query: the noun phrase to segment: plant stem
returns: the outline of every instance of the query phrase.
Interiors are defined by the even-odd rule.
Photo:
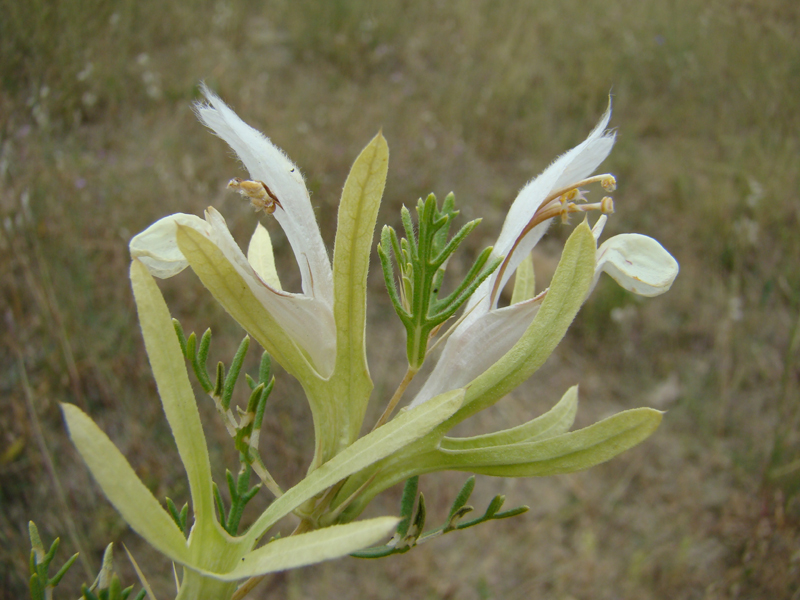
[[[403,379],[394,393],[383,413],[374,426],[372,430],[373,431],[386,423],[402,397],[406,389],[418,371],[419,367],[412,367],[410,364]]]

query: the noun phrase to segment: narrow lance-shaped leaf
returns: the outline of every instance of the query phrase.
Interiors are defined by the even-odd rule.
[[[173,560],[180,562],[186,561],[189,555],[186,540],[170,516],[161,506],[158,501],[136,475],[129,463],[99,427],[84,413],[74,405],[62,404],[61,408],[72,440],[95,479],[109,500],[120,513],[127,523],[153,547]]]
[[[339,208],[333,263],[334,301],[334,313],[337,335],[337,355],[333,378],[339,391],[336,407],[341,413],[335,425],[345,429],[344,436],[341,430],[336,434],[351,442],[358,436],[372,387],[368,369],[365,347],[366,303],[366,286],[370,254],[377,216],[388,170],[388,145],[380,132],[364,149],[356,159],[345,183]]]
[[[176,237],[180,250],[203,283],[220,303],[243,328],[249,333],[291,374],[303,381],[309,381],[318,377],[305,356],[277,321],[254,295],[242,277],[234,268],[218,247],[204,235],[192,228],[178,226]]]
[[[563,337],[581,306],[593,279],[595,263],[595,239],[586,223],[581,223],[573,232],[568,239],[550,286],[541,307],[525,332],[513,347],[496,363],[475,379],[467,388],[464,407],[441,427],[450,429],[457,423],[489,406],[518,386],[537,370],[551,354]]]
[[[528,422],[513,428],[488,434],[465,438],[459,438],[443,437],[441,444],[442,448],[448,450],[463,450],[475,448],[485,448],[495,446],[502,446],[522,442],[530,442],[555,436],[567,432],[572,425],[574,421],[578,406],[578,386],[573,386],[566,392],[558,403],[550,410],[544,414]]]
[[[197,523],[213,519],[213,507],[210,465],[206,442],[195,399],[188,376],[184,359],[168,309],[157,285],[145,266],[139,260],[133,260],[130,274],[140,322],[147,352],[163,407],[189,480],[194,513]]]
[[[276,522],[308,499],[354,473],[380,460],[424,436],[461,407],[464,391],[459,389],[444,394],[415,409],[403,411],[386,424],[356,441],[345,450],[310,474],[302,481],[273,502],[251,527],[244,538],[253,544]]]
[[[304,566],[344,556],[373,544],[390,535],[399,521],[396,517],[381,517],[343,525],[336,525],[319,530],[276,540],[245,555],[232,571],[222,574],[206,572],[206,574],[224,581],[231,581]]]
[[[543,476],[584,470],[608,460],[639,443],[651,435],[660,424],[662,413],[654,409],[640,408],[622,412],[583,429],[537,442],[526,442],[504,446],[455,451],[445,450],[436,451],[436,457],[426,461],[429,469],[437,462],[436,470],[463,470],[486,475],[509,477]]]
[[[515,273],[515,279],[510,306],[533,298],[535,293],[535,276],[532,256],[528,254],[528,257],[521,262]]]

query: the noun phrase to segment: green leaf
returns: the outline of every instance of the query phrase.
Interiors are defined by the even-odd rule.
[[[79,553],[76,553],[70,557],[48,583],[51,587],[55,587],[61,580],[69,569],[75,562],[79,556]]]
[[[401,212],[403,224],[407,237],[398,244],[397,233],[391,227],[384,227],[378,251],[388,293],[396,312],[406,329],[407,359],[411,369],[418,370],[426,358],[431,335],[464,304],[479,286],[502,262],[502,257],[492,257],[492,247],[484,249],[461,282],[447,297],[439,298],[446,264],[450,256],[478,224],[480,219],[465,224],[447,243],[447,237],[453,219],[458,213],[454,208],[454,194],[447,195],[440,212],[435,195],[431,194],[424,200],[419,199],[416,210],[418,217],[418,237],[415,233],[409,212],[404,206]],[[391,257],[392,252],[399,268],[402,288],[398,294]]]
[[[522,442],[530,442],[548,438],[567,432],[572,425],[574,421],[578,406],[578,386],[572,386],[554,407],[544,414],[526,423],[513,428],[488,434],[466,438],[457,438],[443,437],[440,448],[447,450],[463,450],[475,448],[486,448],[494,446],[502,446]]]
[[[461,405],[465,391],[460,389],[440,395],[413,409],[401,411],[394,419],[358,440],[332,459],[311,473],[306,478],[273,502],[243,537],[253,545],[274,523],[312,497],[352,474],[386,457],[425,435],[455,412]]]
[[[396,534],[399,538],[403,538],[408,532],[410,526],[417,495],[419,477],[414,476],[408,479],[404,487],[401,500],[400,516],[401,520],[397,528]]]
[[[234,388],[239,376],[245,356],[249,347],[250,336],[245,336],[242,341],[231,363],[229,371],[225,379],[221,399],[221,405],[225,411],[229,408]]]
[[[455,516],[457,514],[463,509],[470,497],[475,487],[475,477],[471,476],[466,481],[462,488],[456,497],[452,505],[448,515],[448,522],[451,522]]]
[[[366,302],[367,276],[373,237],[379,208],[387,177],[389,150],[385,139],[380,132],[364,149],[354,162],[343,189],[339,210],[333,259],[334,311],[337,333],[337,358],[333,376],[340,391],[335,409],[340,412],[335,424],[342,429],[333,433],[351,442],[357,438],[373,385],[369,374],[365,348]]]
[[[210,466],[206,442],[196,402],[178,340],[175,334],[169,311],[157,285],[145,266],[139,260],[133,260],[130,275],[146,349],[163,407],[188,477],[194,514],[197,522],[212,522],[214,518]]]
[[[180,250],[204,285],[236,321],[262,345],[288,372],[302,381],[318,377],[303,353],[276,320],[265,308],[252,292],[242,277],[215,244],[201,233],[189,227],[178,226],[176,236]]]
[[[129,463],[99,427],[76,406],[69,404],[60,404],[72,441],[100,487],[128,524],[157,550],[175,561],[184,562],[189,556],[186,541],[169,514],[162,508],[158,501],[136,475]]]
[[[535,442],[525,442],[504,446],[455,451],[437,450],[438,471],[448,469],[469,471],[479,474],[507,477],[543,476],[584,470],[608,460],[643,441],[656,430],[662,419],[662,412],[649,408],[639,408],[622,412],[583,429]]]
[[[400,519],[393,517],[381,517],[359,522],[334,526],[273,541],[245,555],[233,570],[224,574],[206,573],[225,582],[308,565],[343,556],[371,545],[391,534]]]
[[[45,552],[40,536],[39,532],[37,527],[33,521],[29,521],[28,527],[30,540],[32,549],[37,553],[37,560],[44,557]]]

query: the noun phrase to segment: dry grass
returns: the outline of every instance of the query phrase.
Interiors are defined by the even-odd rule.
[[[800,591],[800,444],[798,436],[798,316],[800,312],[800,181],[800,5],[789,0],[677,0],[671,3],[497,2],[235,1],[169,3],[167,16],[152,1],[31,3],[0,0],[0,282],[3,314],[0,437],[0,594],[13,599],[26,594],[26,521],[35,517],[44,536],[66,535],[69,514],[95,567],[104,543],[125,541],[166,597],[171,570],[130,533],[99,493],[65,437],[56,402],[75,402],[93,414],[159,496],[186,497],[138,334],[126,275],[128,238],[165,214],[218,206],[242,241],[253,228],[252,212],[222,187],[238,169],[224,145],[203,131],[188,108],[202,78],[287,152],[305,171],[327,242],[332,242],[336,204],[349,164],[380,126],[393,151],[381,221],[396,224],[398,208],[429,192],[455,192],[465,218],[485,217],[469,248],[490,244],[516,191],[556,155],[584,137],[612,95],[619,142],[606,167],[620,180],[610,232],[636,231],[657,237],[681,262],[682,274],[667,296],[641,302],[607,282],[599,287],[557,353],[530,384],[470,425],[476,432],[498,428],[539,413],[572,383],[581,382],[581,424],[620,409],[647,404],[669,410],[660,431],[641,447],[586,473],[541,480],[478,480],[481,501],[504,492],[510,504],[531,504],[528,515],[440,540],[381,563],[348,559],[278,576],[260,592],[267,597],[308,598],[797,598]],[[308,416],[297,385],[284,376],[280,379],[262,443],[281,480],[297,480],[310,449]],[[189,273],[162,286],[175,313],[188,329],[214,328],[218,357],[229,356],[241,334]],[[372,277],[370,308],[374,398],[384,398],[403,372],[400,328],[382,325],[390,311],[379,277]],[[27,414],[22,366],[69,505],[60,506]],[[433,513],[441,516],[463,476],[422,479]],[[208,410],[208,431],[218,472],[235,460]],[[556,226],[539,252],[540,273],[548,271],[568,230]],[[74,590],[85,575],[76,568],[63,589]],[[374,512],[393,511],[397,494],[390,495]],[[134,581],[121,556],[118,568]],[[285,241],[276,250],[288,260]]]

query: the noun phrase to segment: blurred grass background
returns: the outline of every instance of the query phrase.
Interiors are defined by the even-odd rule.
[[[57,402],[73,402],[93,414],[158,496],[184,502],[187,492],[144,355],[127,278],[129,238],[163,215],[218,207],[242,244],[255,227],[252,210],[223,187],[239,170],[227,147],[204,131],[190,111],[201,79],[284,149],[305,173],[326,241],[332,243],[338,195],[351,162],[380,127],[391,147],[389,179],[379,221],[397,225],[399,207],[429,193],[455,192],[464,218],[484,217],[465,254],[491,243],[517,190],[559,154],[584,139],[612,96],[619,142],[603,168],[618,176],[617,209],[606,234],[632,231],[654,236],[677,257],[683,270],[669,294],[644,302],[603,280],[545,369],[463,432],[488,431],[529,419],[557,400],[569,384],[581,383],[580,425],[625,408],[647,405],[668,411],[660,430],[639,448],[586,473],[539,480],[478,479],[476,502],[502,492],[510,505],[530,504],[528,515],[436,540],[405,555],[374,563],[348,559],[276,576],[252,597],[321,598],[799,598],[800,594],[800,439],[798,425],[800,278],[800,135],[800,4],[791,0],[729,0],[609,3],[572,0],[427,2],[198,0],[166,3],[149,0],[0,0],[0,303],[3,319],[0,369],[0,595],[12,599],[27,595],[27,521],[34,517],[46,539],[62,535],[62,557],[76,551],[69,521],[95,570],[106,542],[125,542],[165,598],[170,592],[171,568],[131,533],[99,493],[64,434]],[[267,461],[283,484],[299,479],[311,450],[309,416],[298,385],[280,374],[261,441]],[[212,359],[229,358],[242,334],[189,272],[162,285],[173,312],[189,330],[214,329]],[[404,372],[402,338],[374,268],[370,284],[371,362],[376,398],[382,404]],[[422,478],[434,519],[443,517],[463,475]],[[570,227],[556,225],[535,253],[540,280],[552,269]],[[236,460],[209,407],[204,405],[217,475]],[[39,422],[67,503],[62,506],[35,430]],[[89,577],[76,566],[62,585],[65,598]],[[396,491],[375,507],[375,515],[396,510]],[[135,576],[118,551],[117,567],[131,584]],[[279,236],[276,251],[287,266],[292,256]]]

